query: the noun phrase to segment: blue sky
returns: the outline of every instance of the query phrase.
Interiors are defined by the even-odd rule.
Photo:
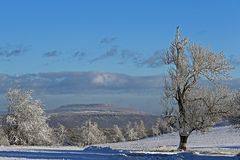
[[[176,26],[181,25],[183,35],[189,37],[192,42],[199,43],[215,51],[219,52],[223,51],[228,58],[230,58],[235,66],[234,76],[239,77],[240,51],[240,9],[239,11],[240,1],[235,0],[204,0],[198,1],[186,0],[184,1],[174,0],[76,0],[0,0],[0,73],[17,74],[48,72],[75,71],[94,71],[123,73],[133,75],[150,75],[161,74],[164,70],[164,66],[139,65],[138,60],[146,60],[150,57],[155,58],[162,50],[167,48],[174,37]]]

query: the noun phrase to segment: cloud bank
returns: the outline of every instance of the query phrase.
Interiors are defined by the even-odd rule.
[[[156,90],[161,91],[164,83],[164,77],[160,75],[148,76],[132,76],[124,74],[111,73],[97,72],[52,72],[50,73],[28,74],[17,76],[13,76],[2,74],[0,74],[0,94],[5,94],[9,88],[18,88],[22,89],[33,90],[38,93],[49,94],[78,94],[97,93],[110,92],[114,93],[123,92],[127,93],[132,92],[137,92],[147,90]],[[234,79],[227,82],[231,88],[240,88],[240,79]]]
[[[116,92],[116,93],[121,92],[125,92],[127,93],[133,91],[147,90],[154,89],[158,90],[162,87],[163,81],[162,76],[131,76],[123,74],[110,73],[92,72],[58,72],[54,73],[47,73],[31,74],[27,74],[19,76],[0,75],[0,93],[4,95],[9,88],[19,88],[24,89],[33,90],[38,93],[49,94],[84,94],[91,93]]]

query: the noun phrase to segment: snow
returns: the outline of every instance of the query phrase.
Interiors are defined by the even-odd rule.
[[[8,160],[17,159],[21,160],[36,159],[43,159],[41,160],[50,159],[68,159],[75,160],[80,159],[95,160],[99,159],[106,160],[146,160],[144,159],[151,160],[183,160],[181,159],[188,160],[213,160],[217,159],[222,160],[239,160],[239,157],[235,156],[218,156],[202,155],[196,154],[189,152],[181,152],[172,154],[166,153],[168,152],[164,153],[138,152],[134,152],[119,150],[114,150],[108,147],[96,147],[92,146],[83,150],[79,149],[80,150],[64,150],[44,149],[40,149],[28,150],[27,148],[15,151],[0,151],[0,159]]]
[[[189,149],[194,151],[198,150],[206,152],[206,151],[211,150],[215,152],[221,151],[222,152],[229,152],[227,151],[231,152],[225,154],[232,154],[239,153],[240,151],[240,130],[235,129],[230,126],[224,126],[222,127],[217,127],[210,129],[208,133],[203,134],[198,132],[195,132],[191,134],[188,140],[188,144]],[[179,142],[179,138],[178,133],[170,133],[172,134],[167,134],[156,137],[151,138],[147,138],[142,140],[127,142],[116,143],[108,144],[104,144],[100,146],[110,147],[116,149],[134,150],[151,151],[175,151],[177,147]]]
[[[193,133],[189,138],[189,144],[188,142],[189,152],[181,152],[175,151],[179,140],[177,133],[173,133],[152,138],[148,138],[141,140],[129,142],[116,143],[108,144],[102,144],[88,147],[84,148],[78,147],[67,147],[59,146],[49,147],[39,146],[41,147],[33,146],[10,146],[6,147],[2,146],[0,148],[0,159],[7,160],[19,159],[20,160],[39,159],[43,160],[50,159],[70,159],[75,160],[80,159],[95,160],[99,159],[104,160],[129,160],[127,159],[136,160],[143,160],[147,159],[152,160],[183,160],[213,160],[217,159],[222,160],[240,160],[240,157],[235,155],[240,152],[240,131],[234,129],[230,127],[218,127],[210,130],[207,134]]]

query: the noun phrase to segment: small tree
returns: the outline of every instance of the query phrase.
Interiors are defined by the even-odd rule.
[[[101,143],[105,143],[106,141],[106,137],[103,132],[99,129],[97,123],[95,122],[91,122],[91,120],[87,120],[89,121],[86,121],[83,125],[80,130],[81,140],[83,144],[84,145],[88,145]]]
[[[81,144],[79,145],[83,145],[82,142],[81,134],[79,133],[81,133],[80,128],[69,128],[65,130],[65,140],[64,145],[72,145],[70,146],[74,145],[75,146]]]
[[[146,130],[144,123],[141,119],[140,122],[141,123],[136,123],[135,121],[135,125],[134,128],[135,132],[137,132],[138,139],[141,139],[147,137]]]
[[[121,142],[125,141],[125,139],[123,135],[121,130],[119,129],[118,125],[114,125],[114,126],[113,130],[114,134],[113,138],[114,136],[113,141],[114,142]]]
[[[6,134],[4,132],[2,128],[0,128],[0,145],[3,146],[9,146],[10,145]]]
[[[178,108],[178,120],[180,141],[179,148],[181,150],[186,150],[186,146],[187,140],[192,131],[197,130],[202,130],[204,128],[212,126],[219,118],[215,117],[220,117],[224,114],[228,114],[231,109],[232,105],[227,103],[231,101],[231,95],[225,87],[220,87],[220,91],[215,85],[223,79],[228,78],[229,72],[232,67],[225,58],[223,54],[217,54],[207,49],[195,44],[189,44],[187,38],[181,39],[180,34],[179,27],[177,27],[175,41],[171,45],[164,57],[164,63],[170,65],[170,67],[167,78],[165,82],[165,95],[170,101],[174,100]],[[205,87],[200,83],[203,79],[212,82],[210,86]],[[211,87],[211,90],[207,89]],[[193,120],[195,121],[193,125]]]
[[[9,105],[8,108],[8,113],[5,117],[3,123],[4,132],[5,132],[8,138],[10,144],[21,145],[47,145],[51,143],[52,130],[51,130],[46,122],[47,118],[44,113],[41,102],[32,98],[32,91],[23,91],[16,89],[10,89],[8,92],[7,97]]]
[[[240,92],[239,90],[236,94],[234,101],[235,103],[236,109],[233,114],[229,117],[228,118],[230,122],[230,125],[231,123],[234,127],[239,128],[240,128]]]
[[[161,118],[157,118],[156,122],[155,123],[152,127],[152,134],[153,136],[157,136],[161,134],[168,133],[172,132],[176,130],[176,120],[177,118],[176,111],[175,109],[171,107],[169,108],[167,107],[162,113]],[[166,105],[166,103],[161,103],[164,105]]]
[[[125,136],[128,141],[131,141],[139,139],[138,136],[138,134],[132,126],[132,123],[130,122],[129,121],[126,127]]]
[[[154,136],[158,136],[162,133],[160,131],[161,119],[159,118],[158,117],[155,123],[152,127],[152,135]]]
[[[55,141],[56,144],[61,145],[65,145],[66,139],[66,128],[61,124],[59,124],[57,128],[54,129],[54,132],[55,136],[54,136],[56,140]]]

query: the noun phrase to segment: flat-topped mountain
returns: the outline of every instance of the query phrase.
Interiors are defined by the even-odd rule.
[[[100,127],[105,128],[112,128],[114,124],[116,124],[121,127],[125,127],[129,121],[134,122],[138,122],[141,120],[143,120],[147,128],[151,128],[152,126],[156,121],[156,120],[159,116],[149,114],[142,112],[132,110],[113,106],[114,105],[106,104],[72,104],[68,105],[60,106],[59,108],[52,110],[48,112],[49,116],[49,122],[50,126],[55,127],[56,127],[60,124],[61,124],[68,128],[75,128],[79,127],[86,121],[90,119],[93,121],[98,123]]]
[[[119,113],[124,114],[124,113],[128,114],[132,113],[133,114],[145,114],[147,113],[137,111],[132,109],[126,108],[122,108],[114,106],[110,104],[70,104],[68,105],[64,105],[57,108],[53,110],[47,111],[50,113],[67,113],[71,112],[84,113],[98,112],[103,114],[104,113]]]

